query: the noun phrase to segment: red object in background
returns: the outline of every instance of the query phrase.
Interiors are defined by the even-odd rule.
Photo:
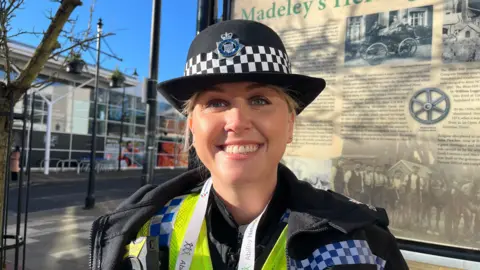
[[[161,142],[159,148],[162,150],[158,152],[157,165],[159,167],[188,166],[188,155],[183,152],[183,143],[167,142]],[[177,162],[175,162],[175,156],[177,156]]]

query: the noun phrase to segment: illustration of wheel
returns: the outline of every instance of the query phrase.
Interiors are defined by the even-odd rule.
[[[417,41],[415,39],[411,38],[407,38],[403,40],[402,41],[398,47],[397,52],[400,57],[409,57],[413,56],[416,52],[418,47],[417,45]]]
[[[363,44],[360,46],[359,53],[360,57],[364,60],[366,60],[366,52],[369,46],[365,44]]]
[[[414,94],[410,100],[409,106],[409,110],[412,117],[418,122],[424,124],[430,125],[435,124],[441,121],[448,115],[450,108],[450,100],[447,94],[441,90],[437,88],[426,88],[418,91]]]
[[[388,48],[385,44],[378,42],[380,43],[375,43],[369,46],[367,49],[365,53],[365,60],[371,65],[376,65],[380,64],[384,61],[387,56],[388,52]]]

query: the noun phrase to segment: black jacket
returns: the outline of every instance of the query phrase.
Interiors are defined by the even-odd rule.
[[[368,244],[369,248],[376,257],[386,262],[384,270],[398,270],[409,269],[397,245],[395,239],[388,229],[388,218],[385,210],[354,202],[343,196],[334,192],[315,189],[307,182],[299,181],[289,169],[280,164],[278,170],[279,181],[285,181],[288,192],[286,200],[291,213],[288,220],[287,253],[292,260],[305,263],[311,256],[314,251],[327,245],[334,248],[340,242],[351,240],[363,240]],[[206,175],[198,168],[187,172],[158,186],[148,185],[141,188],[126,200],[112,213],[100,217],[92,224],[90,261],[91,269],[98,270],[105,270],[122,269],[122,263],[126,245],[135,239],[140,228],[160,209],[171,199],[177,196],[188,193],[206,179]],[[376,265],[344,265],[328,269],[377,269]]]

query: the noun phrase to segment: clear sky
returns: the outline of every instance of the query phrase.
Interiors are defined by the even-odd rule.
[[[96,24],[100,16],[104,23],[104,32],[114,32],[115,36],[106,37],[106,41],[116,55],[123,59],[123,63],[102,55],[102,67],[112,69],[118,66],[122,70],[127,69],[125,73],[132,73],[135,67],[141,78],[148,76],[149,66],[152,1],[144,0],[96,0],[95,11],[93,17],[93,30],[96,31]],[[196,28],[197,0],[163,0],[162,5],[162,11],[160,53],[160,68],[159,77],[161,81],[182,75],[188,48],[190,43],[195,36]],[[59,4],[53,3],[49,0],[25,0],[24,8],[17,11],[12,27],[16,29],[31,30],[35,27],[36,31],[47,29],[49,21],[46,17],[50,10],[56,11]],[[92,0],[82,0],[83,5],[77,8],[72,17],[79,17],[76,28],[80,30],[87,29],[89,11]],[[34,46],[38,44],[41,38],[30,35],[23,35],[15,40]],[[85,62],[94,63],[95,52],[92,50],[83,54]],[[108,52],[107,47],[104,42],[102,50]]]

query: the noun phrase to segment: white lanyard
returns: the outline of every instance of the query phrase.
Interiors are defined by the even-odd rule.
[[[211,178],[209,178],[204,185],[201,192],[185,234],[185,235],[176,263],[175,270],[189,270],[194,253],[195,248],[206,211],[210,192],[212,184]],[[243,237],[238,268],[244,270],[253,270],[255,261],[255,243],[257,227],[259,222],[267,207],[265,207],[261,214],[248,225],[246,229]]]

